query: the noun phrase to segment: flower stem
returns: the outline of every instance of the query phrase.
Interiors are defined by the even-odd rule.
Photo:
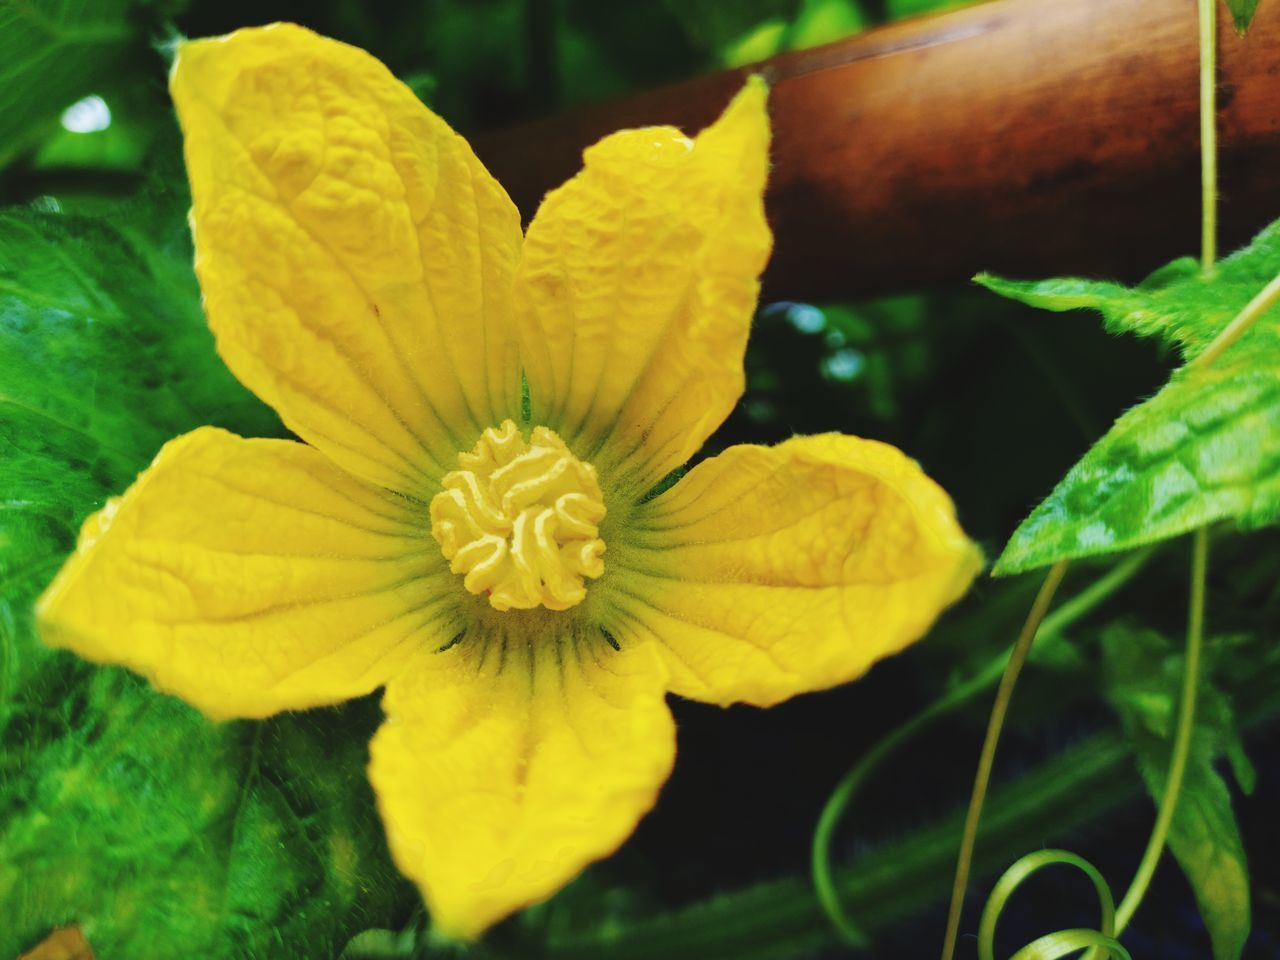
[[[1131,884],[1116,911],[1116,934],[1124,930],[1142,900],[1161,855],[1176,808],[1188,759],[1196,706],[1203,634],[1208,540],[1207,528],[1201,527],[1194,532],[1186,653],[1179,711],[1170,764],[1155,825],[1142,860]]]
[[[1018,677],[1030,651],[1032,643],[1057,589],[1068,567],[1068,561],[1060,560],[1051,567],[1039,591],[1012,651],[997,692],[981,754],[963,830],[955,874],[941,960],[952,960],[954,954],[982,808],[988,788],[1000,735]]]
[[[1181,698],[1170,763],[1155,825],[1133,881],[1116,911],[1116,933],[1123,931],[1142,900],[1161,855],[1176,808],[1187,763],[1196,706],[1204,616],[1208,537],[1206,526],[1194,531],[1187,641]],[[1216,257],[1216,116],[1215,93],[1216,65],[1216,0],[1198,0],[1200,67],[1200,105],[1202,173],[1202,266],[1207,273],[1212,267]],[[1207,367],[1280,295],[1280,276],[1265,287],[1193,362]]]
[[[1155,824],[1136,874],[1116,912],[1116,933],[1124,931],[1145,894],[1163,851],[1179,798],[1188,758],[1196,705],[1203,631],[1208,540],[1207,527],[1198,528],[1194,533],[1186,652],[1180,704],[1170,763]],[[1207,273],[1213,266],[1216,255],[1216,115],[1215,92],[1216,68],[1216,0],[1198,0],[1200,67],[1200,105],[1202,173],[1202,266]],[[1280,276],[1267,285],[1193,361],[1207,367],[1280,296]]]
[[[1216,97],[1216,0],[1198,0],[1199,25],[1201,170],[1202,206],[1202,268],[1207,273],[1213,268],[1216,258],[1217,230],[1217,198]]]
[[[1207,273],[1213,268],[1216,254],[1217,206],[1216,94],[1216,6],[1214,0],[1198,0],[1200,32],[1200,101],[1202,180],[1202,268]],[[1280,274],[1270,281],[1188,365],[1208,366],[1233,344],[1269,309],[1280,299]]]
[[[1078,594],[1063,602],[1050,614],[1045,617],[1037,636],[1046,640],[1057,635],[1110,597],[1142,570],[1156,551],[1158,545],[1149,545],[1130,554],[1107,573]]]
[[[1178,717],[1169,767],[1155,823],[1137,871],[1115,914],[1115,935],[1122,934],[1143,899],[1163,851],[1177,806],[1187,765],[1196,709],[1203,635],[1208,541],[1207,526],[1194,531],[1186,650]],[[1202,270],[1209,274],[1216,261],[1217,198],[1216,97],[1216,0],[1198,0],[1200,71],[1200,110],[1202,186]],[[1192,362],[1205,367],[1214,362],[1280,295],[1280,276],[1259,292]]]

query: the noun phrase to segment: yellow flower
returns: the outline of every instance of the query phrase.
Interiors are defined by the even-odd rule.
[[[584,171],[547,197],[524,237],[516,209],[463,141],[370,55],[293,25],[276,25],[182,45],[170,81],[185,137],[198,275],[221,356],[304,442],[241,438],[207,427],[170,441],[132,487],[85,523],[76,551],[38,603],[44,638],[91,659],[127,665],[216,718],[255,717],[338,702],[384,687],[385,723],[372,741],[370,773],[396,865],[419,885],[440,931],[468,938],[519,907],[546,897],[628,837],[670,771],[676,748],[666,692],[714,703],[767,704],[850,680],[913,641],[966,589],[981,562],[944,492],[894,447],[841,435],[797,437],[772,448],[741,445],[700,463],[669,490],[649,497],[660,481],[694,454],[741,397],[747,333],[771,239],[762,208],[769,136],[764,82],[754,79],[695,141],[666,126],[619,132],[586,151]]]

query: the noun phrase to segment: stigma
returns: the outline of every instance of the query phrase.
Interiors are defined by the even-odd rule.
[[[602,576],[605,545],[597,529],[606,512],[595,469],[576,457],[555,432],[543,426],[534,427],[527,439],[510,419],[485,430],[472,450],[458,454],[459,469],[444,475],[440,491],[430,503],[431,530],[454,574],[463,574],[463,584],[469,592],[486,597],[495,610],[544,608],[564,611],[581,602],[586,596],[586,579]]]

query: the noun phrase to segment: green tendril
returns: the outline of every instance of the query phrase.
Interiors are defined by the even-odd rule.
[[[1136,874],[1118,908],[1103,876],[1092,864],[1078,855],[1062,850],[1041,850],[1019,859],[997,882],[986,904],[979,927],[978,942],[979,960],[994,960],[994,941],[997,922],[1013,892],[1039,869],[1058,864],[1073,866],[1088,875],[1098,893],[1101,917],[1098,929],[1077,928],[1058,931],[1041,936],[1012,955],[1011,960],[1053,960],[1086,951],[1085,960],[1131,960],[1130,955],[1116,938],[1124,931],[1144,896],[1164,848],[1176,809],[1188,760],[1195,713],[1203,638],[1208,542],[1207,528],[1201,528],[1194,532],[1186,654],[1177,725],[1172,746],[1170,764],[1155,823]]]
[[[1098,929],[1067,929],[1044,935],[1017,951],[1010,960],[1051,960],[1072,955],[1082,950],[1089,950],[1088,956],[1100,960],[1109,956],[1121,960],[1131,960],[1130,954],[1116,939],[1114,899],[1107,883],[1099,871],[1084,858],[1065,850],[1047,849],[1024,856],[1008,869],[996,884],[985,906],[978,932],[978,960],[995,960],[994,943],[998,920],[1013,893],[1034,874],[1048,866],[1063,865],[1074,867],[1084,873],[1093,884],[1099,900],[1100,918]]]
[[[1208,543],[1207,527],[1200,527],[1193,535],[1193,547],[1187,639],[1180,704],[1171,758],[1155,824],[1138,870],[1118,909],[1117,920],[1118,930],[1122,932],[1127,926],[1143,897],[1162,853],[1177,805],[1189,755],[1195,715],[1203,640]]]
[[[845,913],[840,903],[831,869],[830,854],[832,836],[851,800],[882,762],[937,718],[964,701],[968,696],[957,697],[954,692],[940,699],[880,740],[841,781],[826,803],[813,836],[811,855],[812,880],[818,901],[840,937],[851,946],[866,947],[870,941]]]
[[[1002,876],[986,903],[979,931],[979,960],[993,960],[996,922],[1015,889],[1036,871],[1052,864],[1068,864],[1084,872],[1094,884],[1102,908],[1099,930],[1072,929],[1046,934],[1017,951],[1010,960],[1054,960],[1086,950],[1085,960],[1103,960],[1108,957],[1130,960],[1130,955],[1115,938],[1125,930],[1145,895],[1164,848],[1176,809],[1188,760],[1196,707],[1203,637],[1208,544],[1207,527],[1194,531],[1186,651],[1179,709],[1168,771],[1152,831],[1135,875],[1118,908],[1103,877],[1090,862],[1061,849],[1041,851],[1022,858]],[[1199,75],[1201,146],[1202,270],[1211,273],[1216,260],[1217,228],[1216,63],[1216,0],[1198,0],[1200,70]],[[1268,284],[1193,362],[1207,367],[1280,297],[1279,277]],[[1006,703],[998,696],[977,778],[964,843],[971,842],[970,825],[976,835],[977,817],[986,783],[988,752],[992,753]],[[971,851],[962,846],[942,960],[952,960],[964,890],[962,881]],[[1046,579],[1041,596],[1050,585],[1056,566]],[[1016,678],[1015,657],[1010,657],[1010,671]]]
[[[943,960],[950,960],[954,955],[982,809],[988,789],[999,740],[1016,683],[1036,635],[1068,567],[1068,561],[1060,560],[1051,567],[1043,582],[1012,651],[1000,682],[984,740],[963,831],[954,879],[942,954]]]
[[[842,908],[832,872],[831,847],[834,834],[852,802],[872,775],[890,756],[937,720],[965,704],[997,682],[1004,673],[1011,651],[1005,651],[994,658],[970,679],[954,687],[919,713],[878,741],[841,780],[824,806],[813,836],[811,855],[812,882],[819,904],[841,938],[850,946],[867,946],[867,937]],[[1155,551],[1154,545],[1131,554],[1091,585],[1064,603],[1041,623],[1039,633],[1045,643],[1108,599],[1135,576],[1146,564]]]

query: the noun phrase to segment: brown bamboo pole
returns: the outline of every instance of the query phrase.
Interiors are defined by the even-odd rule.
[[[1199,227],[1196,0],[996,0],[926,19],[895,24],[827,46],[781,56],[755,68],[771,78],[775,139],[768,211],[778,239],[766,282],[771,296],[801,298],[858,296],[965,279],[984,268],[1022,277],[1069,273],[1134,278],[1176,255],[1196,252]],[[1223,8],[1220,23],[1220,116],[1222,249],[1229,250],[1280,214],[1280,0],[1263,0],[1247,38],[1237,37]],[[748,73],[738,69],[474,138],[478,152],[529,217],[544,192],[573,174],[584,146],[618,127],[668,122],[694,130],[713,119]]]

